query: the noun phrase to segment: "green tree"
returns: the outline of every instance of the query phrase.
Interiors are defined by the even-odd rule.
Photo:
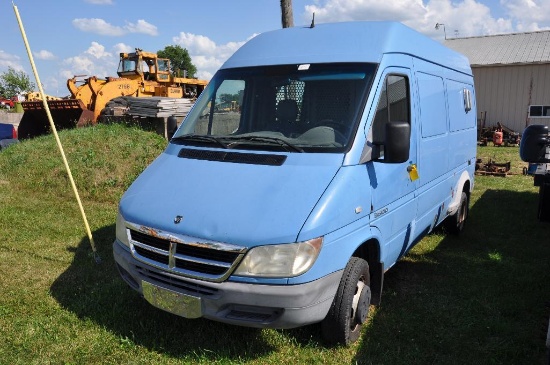
[[[197,71],[196,66],[192,62],[191,58],[187,50],[178,45],[173,46],[166,46],[164,49],[157,52],[157,55],[162,58],[166,58],[170,59],[171,67],[171,71],[174,76],[179,77],[184,77],[184,70],[187,71],[187,78],[194,78]]]
[[[23,71],[16,71],[13,67],[8,67],[8,71],[3,72],[0,76],[0,94],[6,97],[10,97],[14,96],[18,94],[23,94],[34,90],[35,84],[31,82],[28,75]]]
[[[229,103],[233,101],[239,101],[240,99],[240,95],[238,94],[221,94],[219,98],[219,100],[223,103]]]

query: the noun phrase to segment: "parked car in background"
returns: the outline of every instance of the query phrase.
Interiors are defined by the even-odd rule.
[[[0,96],[0,108],[13,108],[14,106],[14,102],[12,99],[8,99]]]
[[[17,132],[15,128],[12,124],[6,123],[0,123],[0,150],[4,149],[10,145],[18,142],[18,137]]]

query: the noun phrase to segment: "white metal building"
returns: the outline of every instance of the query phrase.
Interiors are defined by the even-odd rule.
[[[444,42],[445,45],[469,57],[474,76],[478,113],[478,118],[484,122],[484,127],[493,127],[498,122],[515,131],[521,133],[528,124],[541,124],[550,125],[550,31],[540,31],[538,32],[506,34],[501,35],[465,38],[449,39]]]

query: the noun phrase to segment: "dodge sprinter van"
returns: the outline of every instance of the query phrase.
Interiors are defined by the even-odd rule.
[[[467,58],[396,22],[351,22],[282,29],[255,36],[228,59],[210,82],[163,152],[137,179],[120,200],[113,250],[121,277],[154,306],[187,318],[201,317],[237,325],[266,328],[289,328],[320,322],[327,342],[349,344],[357,339],[370,307],[380,303],[384,273],[437,225],[445,223],[449,231],[460,232],[467,217],[470,194],[473,188],[476,151],[476,107],[472,73]]]

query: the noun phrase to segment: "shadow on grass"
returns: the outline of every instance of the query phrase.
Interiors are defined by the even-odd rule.
[[[545,301],[549,301],[550,263],[550,224],[539,223],[536,219],[537,195],[532,193],[487,190],[472,207],[466,229],[460,237],[432,234],[386,273],[382,303],[364,329],[353,364],[541,364],[544,354],[544,342],[540,332]],[[103,263],[97,266],[91,256],[88,241],[85,237],[76,250],[73,263],[55,282],[50,290],[60,304],[84,319],[89,319],[119,336],[122,346],[126,341],[174,357],[188,360],[199,359],[213,362],[223,360],[243,361],[260,358],[278,350],[262,330],[227,325],[202,319],[189,320],[155,309],[123,282],[115,267],[111,246],[115,231],[114,225],[95,231],[94,236]],[[288,338],[299,347],[319,348],[323,352],[319,324],[296,329],[278,331],[277,335]],[[435,248],[430,251],[422,247],[430,247],[432,241]]]
[[[52,295],[60,304],[83,319],[89,319],[120,337],[121,346],[137,345],[178,358],[190,360],[197,359],[212,361],[223,359],[243,360],[256,358],[269,353],[274,349],[262,337],[262,331],[257,329],[231,326],[202,319],[191,320],[179,317],[155,308],[148,303],[136,292],[126,285],[120,277],[116,268],[112,252],[112,243],[115,236],[115,225],[98,229],[93,233],[98,252],[102,260],[101,264],[95,264],[87,237],[83,239],[76,250],[72,264],[54,283],[51,288]]]
[[[425,239],[435,241],[435,248],[430,251],[418,246],[386,273],[382,303],[365,330],[353,364],[538,364],[544,357],[544,343],[540,330],[546,301],[550,300],[550,225],[538,222],[536,218],[537,194],[520,192],[487,190],[472,207],[465,231],[460,237],[432,234]]]

